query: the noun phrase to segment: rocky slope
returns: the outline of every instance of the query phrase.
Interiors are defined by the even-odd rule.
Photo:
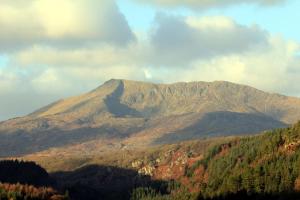
[[[295,122],[300,119],[300,99],[276,94],[267,93],[251,87],[222,81],[212,82],[200,82],[165,84],[156,84],[124,80],[113,80],[108,81],[92,91],[82,95],[61,100],[38,110],[25,117],[13,119],[0,123],[0,156],[11,156],[41,151],[56,147],[56,148],[75,145],[79,143],[83,144],[96,141],[104,149],[114,147],[129,148],[160,143],[167,143],[207,136],[256,133],[263,130],[284,126]]]

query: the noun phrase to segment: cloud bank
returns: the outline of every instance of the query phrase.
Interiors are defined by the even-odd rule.
[[[118,9],[117,5],[113,1],[107,0],[102,1],[92,0],[43,0],[39,1],[31,0],[26,1],[22,0],[10,1],[6,0],[1,2],[0,7],[0,52],[19,49],[38,44],[68,48],[93,46],[105,43],[106,44],[125,45],[131,41],[135,41],[135,37],[122,13]]]
[[[253,50],[262,46],[268,46],[267,42],[268,34],[255,25],[250,27],[242,26],[237,24],[231,19],[219,16],[196,18],[191,17],[185,18],[162,15],[161,14],[156,17],[156,26],[150,36],[150,40],[154,54],[149,61],[160,61],[154,64],[162,64],[174,66],[178,65],[180,66],[185,65],[199,59],[209,59],[218,56],[244,52]]]

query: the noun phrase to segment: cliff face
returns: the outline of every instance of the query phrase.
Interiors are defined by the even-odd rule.
[[[251,87],[222,81],[214,82],[200,82],[165,84],[156,84],[124,80],[110,80],[94,90],[82,95],[58,101],[39,110],[25,117],[13,119],[0,123],[0,132],[2,139],[0,143],[1,156],[13,155],[39,151],[54,147],[59,147],[69,144],[89,142],[95,140],[116,140],[132,146],[143,144],[164,143],[214,135],[243,134],[255,133],[267,129],[285,126],[287,124],[294,123],[300,119],[300,99],[264,92]]]

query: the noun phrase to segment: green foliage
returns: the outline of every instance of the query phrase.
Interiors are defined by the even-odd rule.
[[[147,188],[138,188],[133,191],[131,196],[131,200],[195,200],[197,199],[197,195],[190,192],[185,188],[182,188],[178,190],[174,190],[174,192],[170,194],[164,195],[161,194],[150,188],[146,187]]]
[[[145,188],[141,187],[134,189],[131,195],[131,200],[143,200],[152,199],[157,196],[160,196],[159,192],[158,195],[155,190],[151,188],[147,187]]]
[[[214,157],[212,153],[208,153],[204,160],[207,162],[206,169],[209,175],[208,181],[203,189],[201,188],[203,197],[215,197],[229,193],[236,193],[242,191],[246,191],[249,195],[254,193],[259,194],[275,194],[285,192],[293,192],[295,180],[299,175],[300,151],[296,149],[290,152],[284,145],[299,142],[299,129],[298,125],[291,128],[274,130],[258,136],[242,138],[236,145],[232,146],[227,154],[221,157]],[[214,147],[214,149],[218,149],[218,147]]]
[[[189,178],[190,182],[195,182],[192,180],[198,180],[194,172],[201,166],[205,168],[205,173],[208,175],[199,186],[200,193],[198,199],[243,199],[244,197],[247,199],[299,199],[299,194],[294,190],[296,183],[296,179],[300,179],[300,122],[290,128],[282,129],[266,132],[264,134],[250,137],[244,137],[212,147],[206,154],[203,159],[197,162],[191,167],[186,167],[186,171],[185,175]],[[146,190],[142,199],[149,200],[149,199],[156,200],[183,199],[189,200],[196,199],[189,191],[182,187],[171,191],[169,195],[155,194]]]

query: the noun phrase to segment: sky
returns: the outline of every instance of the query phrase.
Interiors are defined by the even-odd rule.
[[[294,0],[137,0],[0,0],[0,121],[28,114],[41,107],[60,99],[90,91],[111,78],[126,79],[162,83],[223,80],[252,86],[265,91],[300,97],[300,28],[297,24],[300,18],[300,1]]]

